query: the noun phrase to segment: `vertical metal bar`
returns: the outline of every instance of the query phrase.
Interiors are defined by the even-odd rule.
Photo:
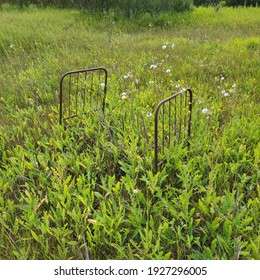
[[[180,119],[179,128],[178,143],[180,143],[181,136],[182,132],[182,126],[181,128],[182,124],[182,96],[184,95],[180,94],[179,93],[180,103],[180,107],[179,105],[180,110],[179,115],[179,121]]]
[[[77,73],[76,78],[76,94],[75,98],[76,106],[76,115],[78,115],[78,96],[79,82],[79,75],[81,74]]]
[[[69,77],[69,89],[68,94],[69,96],[68,97],[69,103],[68,108],[69,106],[68,112],[69,110],[69,117],[71,114],[71,97],[70,99],[71,91],[71,74]]]
[[[188,136],[190,139],[191,131],[191,126],[192,116],[192,112],[193,104],[192,106],[193,100],[193,93],[190,89],[186,90],[189,92],[189,114],[188,129]],[[188,144],[189,146],[189,141]]]
[[[163,103],[162,108],[163,111],[162,116],[162,120],[163,118],[162,123],[162,127],[163,125],[162,130],[162,151],[164,154],[164,138],[165,134],[164,123],[164,110],[165,112],[164,105],[166,103]]]
[[[100,88],[101,87],[100,82],[101,78],[100,80],[101,72],[101,70],[99,70],[98,73],[98,82],[97,95],[98,93],[97,100],[97,104],[99,104],[99,99],[101,103],[102,99]]]
[[[169,108],[169,113],[168,111],[169,118],[168,122],[169,130],[169,147],[171,143],[171,135],[172,131],[171,118],[171,104],[172,100],[169,100],[169,106],[168,104]]]
[[[157,174],[158,168],[158,117],[160,106],[160,104],[158,104],[158,106],[156,108],[154,118],[154,165],[155,171]]]
[[[84,75],[83,90],[83,105],[82,109],[83,111],[84,112],[86,104],[86,91],[87,77],[87,71],[85,71]]]
[[[107,70],[103,68],[102,70],[104,71],[105,77],[105,81],[104,92],[103,103],[103,107],[102,110],[104,114],[105,108],[105,104],[107,89],[107,77],[108,75]]]
[[[60,81],[60,103],[59,101],[60,105],[60,111],[59,122],[60,126],[62,123],[63,107],[63,76]]]
[[[90,105],[89,103],[90,109],[92,106],[92,99],[93,95],[92,97],[93,91],[93,85],[94,75],[94,71],[89,70],[91,71],[91,80],[90,93],[90,97],[89,101]]]
[[[188,97],[187,99],[187,93],[189,92],[185,91],[184,96],[184,111],[185,109],[184,114],[184,121],[185,127],[187,122],[188,109],[187,105],[187,101]],[[187,133],[185,128],[184,131],[184,137],[186,133]]]
[[[177,138],[177,107],[176,103],[176,101],[177,103],[176,98],[174,98],[174,124],[175,134],[175,138]]]

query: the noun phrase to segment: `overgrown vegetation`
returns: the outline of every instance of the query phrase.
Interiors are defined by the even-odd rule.
[[[195,6],[214,6],[218,8],[225,5],[234,7],[241,6],[258,6],[258,0],[225,0],[227,1],[219,0],[150,0],[123,0],[119,1],[115,0],[49,0],[0,0],[0,4],[16,6],[20,8],[35,7],[41,8],[48,7],[80,9],[89,12],[95,12],[104,13],[113,12],[121,16],[129,18],[134,18],[142,16],[147,13],[151,15],[158,15],[165,12],[173,13],[174,12],[182,12],[191,10]]]
[[[260,156],[259,131],[259,52],[260,48],[259,31],[259,9],[251,8],[228,9],[196,8],[193,12],[171,16],[167,14],[161,15],[161,20],[148,16],[132,21],[115,22],[114,15],[110,13],[102,19],[75,11],[46,9],[41,11],[36,9],[0,11],[0,112],[0,259],[251,259],[259,259],[259,160]],[[58,107],[59,79],[65,71],[103,65],[109,72],[106,118],[114,133],[112,139],[96,115],[90,115],[70,122],[70,128],[66,129],[58,125]],[[158,101],[183,87],[191,87],[195,92],[191,144],[189,150],[181,145],[168,148],[166,165],[155,175],[153,171],[153,112]]]
[[[112,11],[127,17],[136,17],[144,14],[145,13],[157,14],[163,12],[180,12],[190,10],[192,6],[192,0],[172,0],[168,1],[154,0],[124,0],[120,1],[110,0],[58,0],[51,1],[47,0],[14,0],[8,1],[4,0],[0,0],[0,4],[5,3],[15,5],[20,8],[25,8],[31,5],[38,7],[43,7],[74,8],[84,10],[90,12],[100,12],[102,13]]]

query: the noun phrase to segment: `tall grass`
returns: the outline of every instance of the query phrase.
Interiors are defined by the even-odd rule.
[[[118,20],[112,13],[100,20],[77,11],[45,9],[38,9],[0,11],[0,55],[1,59],[0,84],[0,258],[7,259],[250,259],[259,258],[259,83],[259,8],[222,9],[217,12],[212,8],[199,8],[189,13],[177,15],[161,15],[160,27],[157,19],[145,17],[138,22]],[[106,119],[114,131],[114,138],[110,138],[95,116],[86,116],[80,121],[73,121],[67,131],[58,125],[58,107],[59,79],[66,70],[86,68],[94,66],[104,66],[109,72]],[[183,87],[191,87],[195,92],[192,128],[192,139],[190,149],[177,145],[166,151],[166,165],[155,175],[153,171],[153,115],[156,104],[163,98]],[[127,98],[122,100],[122,92],[127,92]]]

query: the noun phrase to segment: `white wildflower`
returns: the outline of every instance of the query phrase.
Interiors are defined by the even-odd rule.
[[[169,73],[172,71],[169,69],[168,69],[164,72]]]
[[[163,44],[162,49],[166,49],[167,47],[168,46],[164,45]]]
[[[223,95],[224,97],[228,97],[229,95],[229,93],[228,92],[224,92]]]
[[[10,45],[10,49],[13,49],[13,45],[11,43]]]
[[[138,192],[138,189],[134,189],[133,192],[135,194],[139,193]]]
[[[105,87],[105,83],[101,83],[100,87],[101,85],[101,87]]]
[[[182,86],[180,84],[176,84],[175,87],[176,88],[180,88]]]
[[[229,93],[227,91],[223,90],[221,92],[224,97],[230,96],[229,95]]]
[[[150,69],[153,69],[157,67],[157,65],[153,64],[151,66],[150,64]]]
[[[125,91],[121,93],[122,97],[123,100],[127,99],[127,91],[126,93]]]
[[[172,43],[172,46],[171,46],[173,50],[175,47],[175,43]]]
[[[147,117],[151,117],[152,115],[151,111],[150,113],[149,111],[146,115]]]
[[[225,80],[226,79],[222,76],[221,75],[220,80],[221,82]]]
[[[207,108],[203,108],[205,109],[202,109],[202,113],[204,114],[208,114],[208,112],[209,112]]]

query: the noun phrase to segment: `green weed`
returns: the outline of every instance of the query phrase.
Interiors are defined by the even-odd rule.
[[[21,11],[6,8],[0,11],[0,111],[0,258],[5,259],[259,259],[259,161],[260,155],[259,136],[259,8],[222,8],[217,12],[212,8],[197,8],[190,12],[175,15],[163,14],[155,18],[148,15],[126,22],[112,14],[103,19],[76,11],[45,9],[28,9]],[[106,124],[98,114],[86,114],[80,118],[67,121],[66,128],[58,124],[59,77],[68,70],[88,68],[94,66],[102,66],[108,69],[108,91],[105,110]],[[159,101],[187,86],[194,90],[192,133],[189,149],[181,144],[169,147],[159,157],[164,163],[157,174],[153,173],[153,121],[155,108]]]

